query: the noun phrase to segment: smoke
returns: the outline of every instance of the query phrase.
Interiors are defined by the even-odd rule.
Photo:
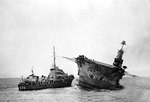
[[[75,62],[75,59],[73,58],[66,57],[62,56],[62,58],[64,58],[70,61]]]
[[[117,49],[119,49],[121,41],[125,40],[127,44],[125,48],[126,53],[124,55],[124,64],[128,67],[128,71],[135,74],[144,75],[149,75],[150,68],[148,68],[150,59],[150,33],[150,11],[150,0],[101,0],[97,1],[91,0],[74,0],[55,0],[57,1],[49,0],[34,0],[30,1],[22,0],[1,0],[0,3],[0,56],[0,66],[1,70],[0,75],[3,76],[5,74],[9,76],[12,73],[18,76],[22,76],[22,72],[26,73],[30,73],[30,67],[35,65],[35,73],[36,71],[40,74],[46,73],[50,65],[51,48],[54,44],[57,48],[56,55],[72,57],[76,57],[79,55],[84,55],[90,58],[103,62],[113,63],[113,60],[116,55]],[[62,63],[60,60],[60,65],[64,66],[64,71],[71,71],[76,73],[76,66],[70,65],[68,69],[68,63]]]

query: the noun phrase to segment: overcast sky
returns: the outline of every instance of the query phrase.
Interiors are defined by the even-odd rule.
[[[48,75],[48,74],[53,62],[53,49],[52,49],[54,45],[56,49],[56,55],[60,56],[75,57],[81,54],[85,55],[89,58],[99,61],[107,63],[112,64],[117,53],[117,49],[120,49],[121,45],[120,44],[122,40],[125,40],[127,44],[125,47],[125,52],[123,57],[125,65],[129,68],[126,70],[133,74],[144,76],[150,76],[150,0],[84,0],[0,0],[0,77],[18,77],[30,75],[32,66],[34,66],[34,71],[36,75]],[[65,59],[57,58],[56,60],[56,64],[67,73],[77,75],[77,71],[78,69],[76,64]]]

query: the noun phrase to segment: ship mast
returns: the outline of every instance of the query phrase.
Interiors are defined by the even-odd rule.
[[[34,76],[33,67],[34,69],[33,65],[31,71],[32,72],[32,76]]]
[[[54,60],[53,67],[56,68],[55,56],[55,47],[53,45],[53,52]]]
[[[23,76],[21,76],[22,80],[23,82]]]
[[[126,42],[124,41],[122,41],[121,45],[122,43],[122,46],[120,50],[118,50],[118,53],[115,59],[114,58],[114,62],[113,65],[118,67],[121,68],[122,67],[122,63],[123,63],[122,57],[124,53],[123,48],[124,45],[126,45]]]
[[[121,45],[122,44],[121,50],[122,49],[123,51],[123,46],[127,44],[126,43],[125,41],[122,41]]]

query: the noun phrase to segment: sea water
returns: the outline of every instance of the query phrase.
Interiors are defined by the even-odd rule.
[[[54,88],[40,90],[28,91],[18,91],[17,85],[21,79],[17,78],[6,78],[0,79],[0,102],[150,102],[150,78],[144,77],[126,77],[122,79],[120,83],[124,86],[124,89],[120,90],[113,91],[109,90],[101,89],[96,89],[92,90],[88,89],[84,89],[76,85],[77,84],[77,80],[75,79],[72,84],[72,87],[61,88],[57,88],[53,89]]]

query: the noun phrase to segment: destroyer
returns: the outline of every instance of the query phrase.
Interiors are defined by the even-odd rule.
[[[47,77],[42,75],[40,79],[39,76],[34,75],[33,71],[32,69],[32,74],[27,77],[28,78],[22,79],[22,80],[18,85],[19,90],[23,91],[24,90],[36,90],[50,88],[54,88],[67,87],[71,86],[72,81],[74,78],[74,76],[73,75],[69,75],[66,73],[61,69],[60,70],[58,66],[56,66],[55,57],[55,48],[53,48],[54,56],[54,61],[53,66],[50,70],[50,72],[48,76]]]

